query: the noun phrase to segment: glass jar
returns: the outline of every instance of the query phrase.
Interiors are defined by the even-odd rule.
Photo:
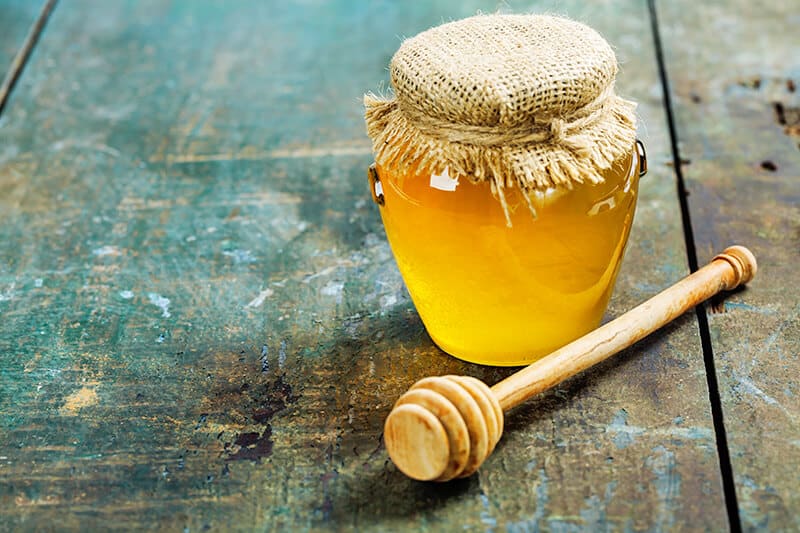
[[[535,218],[518,189],[506,189],[505,196],[512,225],[508,226],[504,210],[486,182],[472,184],[462,176],[420,175],[416,172],[399,173],[390,168],[372,167],[370,173],[373,190],[393,253],[412,299],[432,340],[445,352],[469,362],[501,366],[525,365],[598,327],[606,309],[619,269],[634,215],[640,174],[646,170],[643,147],[639,141],[631,152],[602,173],[603,183],[535,192],[530,197],[536,212]]]

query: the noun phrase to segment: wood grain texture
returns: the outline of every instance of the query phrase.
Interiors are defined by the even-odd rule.
[[[0,81],[6,75],[8,68],[41,10],[44,0],[0,0]]]
[[[74,0],[57,8],[8,106],[0,134],[0,503],[3,528],[95,528],[111,523],[119,527],[177,529],[314,529],[527,530],[724,528],[725,520],[699,340],[693,316],[685,316],[641,344],[514,412],[502,442],[477,476],[435,487],[410,481],[389,464],[381,439],[382,423],[395,399],[417,379],[431,374],[473,374],[491,385],[511,371],[464,364],[435,349],[417,318],[395,266],[367,188],[365,170],[371,161],[359,97],[380,84],[399,39],[446,20],[497,8],[493,2],[385,3],[356,4],[346,1],[290,3],[237,2],[235,10],[220,2],[97,2]],[[508,10],[562,12],[590,23],[610,38],[622,61],[618,90],[638,101],[652,169],[643,182],[636,221],[609,315],[616,316],[687,274],[678,206],[674,196],[664,114],[644,5],[632,0],[597,5],[580,2],[509,3]]]
[[[800,93],[796,87],[800,80],[800,15],[795,2],[773,1],[754,4],[737,0],[724,3],[659,2],[668,72],[671,80],[681,154],[689,163],[683,166],[699,261],[705,260],[714,248],[734,241],[748,244],[759,259],[760,277],[746,290],[731,297],[721,313],[712,313],[709,318],[742,522],[746,530],[800,530],[800,494],[800,394],[796,377],[800,371],[800,276],[796,267],[800,254]]]

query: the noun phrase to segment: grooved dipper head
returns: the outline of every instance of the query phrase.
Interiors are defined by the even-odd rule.
[[[385,424],[384,435],[387,451],[398,469],[413,479],[428,481],[445,481],[458,477],[465,477],[474,473],[495,447],[502,433],[503,425],[503,414],[500,405],[488,386],[474,378],[463,376],[428,377],[419,381],[397,401]]]

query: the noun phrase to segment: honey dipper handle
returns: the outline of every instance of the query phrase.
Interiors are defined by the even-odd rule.
[[[495,385],[491,389],[504,411],[551,387],[626,348],[722,290],[731,290],[750,281],[756,273],[757,267],[755,257],[747,248],[733,245],[717,256],[707,265],[621,316],[537,361]]]

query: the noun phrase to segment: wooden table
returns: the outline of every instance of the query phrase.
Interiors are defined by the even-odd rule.
[[[641,136],[649,150],[650,172],[644,180],[634,228],[608,317],[615,316],[682,277],[730,243],[746,244],[757,254],[761,271],[749,288],[683,317],[643,342],[509,414],[502,444],[477,475],[444,485],[410,482],[389,463],[381,439],[382,422],[396,397],[421,376],[445,373],[471,374],[493,384],[511,371],[464,364],[440,352],[426,335],[396,269],[364,177],[371,158],[359,96],[386,83],[386,65],[401,39],[440,22],[498,8],[489,0],[406,2],[114,1],[62,0],[47,17],[41,0],[0,0],[0,70],[16,80],[0,115],[0,530],[155,528],[172,531],[294,529],[550,531],[793,530],[800,529],[800,360],[800,255],[800,17],[791,2],[604,1],[504,1],[501,10],[560,12],[592,24],[613,43],[622,64],[617,90],[640,102]],[[27,41],[32,54],[12,62]]]

